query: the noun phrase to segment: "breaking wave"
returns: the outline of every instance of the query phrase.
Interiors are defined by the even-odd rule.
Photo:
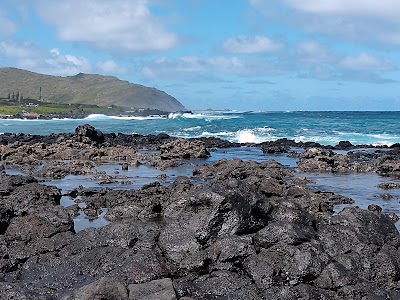
[[[207,121],[220,120],[225,120],[241,118],[241,116],[240,115],[222,114],[213,114],[193,113],[195,114],[187,113],[182,113],[184,114],[178,113],[170,113],[168,117],[170,119],[180,119],[178,118],[187,119],[203,119]]]

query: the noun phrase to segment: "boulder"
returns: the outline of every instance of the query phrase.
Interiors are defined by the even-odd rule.
[[[298,169],[303,172],[348,172],[352,170],[348,156],[343,154],[336,154],[331,150],[315,148],[308,148],[304,153],[300,154],[300,158],[298,162]]]
[[[75,130],[75,135],[77,140],[81,142],[93,142],[97,144],[103,143],[105,140],[103,133],[99,130],[96,129],[92,126],[88,124],[78,126]]]
[[[162,279],[154,280],[146,283],[136,284],[132,284],[128,286],[129,294],[129,299],[132,300],[177,300],[173,285],[171,278],[164,278]]]
[[[209,152],[202,141],[196,140],[191,141],[180,138],[160,146],[161,153],[160,155],[162,160],[180,159],[201,158],[206,158],[210,156]]]
[[[128,293],[126,287],[122,284],[109,278],[103,277],[98,280],[94,282],[84,286],[80,288],[68,296],[64,296],[61,300],[100,300],[104,299],[113,300],[128,300]]]

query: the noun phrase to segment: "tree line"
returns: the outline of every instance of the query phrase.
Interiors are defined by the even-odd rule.
[[[16,93],[14,92],[13,91],[11,95],[10,91],[7,95],[6,99],[19,101],[20,102],[24,100],[23,94],[19,92],[19,89]]]

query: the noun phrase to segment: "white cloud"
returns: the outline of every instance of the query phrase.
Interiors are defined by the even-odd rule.
[[[252,37],[240,36],[228,39],[224,42],[223,47],[226,51],[233,53],[243,53],[248,54],[266,52],[274,52],[280,50],[283,46],[281,43],[275,42],[264,36],[260,36],[256,35],[258,36]]]
[[[400,17],[400,6],[398,0],[350,0],[352,1],[344,0],[332,0],[326,1],[304,0],[284,0],[284,2],[297,9],[308,12],[318,14],[341,16],[360,16],[364,17],[367,16],[385,19],[389,18],[398,22]]]
[[[363,71],[389,71],[394,69],[393,63],[386,59],[370,55],[365,53],[362,53],[356,56],[346,56],[341,60],[340,65],[345,68],[352,70]]]
[[[307,0],[249,0],[250,4],[264,15],[268,21],[272,21],[302,29],[309,33],[335,37],[344,40],[348,40],[353,42],[377,45],[377,43],[400,45],[400,6],[398,0],[354,0],[350,1],[340,0],[321,1]]]
[[[161,57],[151,62],[144,66],[142,70],[142,74],[146,77],[151,78],[161,78],[165,79],[174,78],[184,78],[188,74],[192,75],[206,71],[205,61],[197,57],[191,56],[186,57],[182,57],[177,59],[173,59],[165,57]]]
[[[0,52],[1,56],[8,58],[19,58],[36,57],[40,55],[40,54],[37,48],[31,43],[27,42],[19,43],[12,41],[1,41],[0,44]]]
[[[1,15],[1,11],[0,14],[0,37],[7,37],[12,35],[16,32],[16,28],[17,29],[15,24],[7,18]]]
[[[173,59],[165,57],[161,57],[151,62],[144,66],[142,70],[142,74],[146,77],[151,78],[158,78],[156,77],[166,78],[185,77],[184,73],[185,74],[192,74],[204,72],[206,69],[206,65],[205,60],[198,57],[192,56],[188,56],[184,57],[181,57],[177,59]]]
[[[74,75],[81,72],[86,73],[91,72],[92,68],[90,62],[84,57],[79,57],[69,54],[64,55],[57,49],[53,49],[48,53],[48,57],[44,59],[44,63],[38,62],[38,67],[43,69],[46,73],[50,71],[54,75]]]
[[[86,42],[103,49],[136,51],[143,52],[169,49],[177,45],[178,41],[177,36],[173,33],[166,30],[159,21],[156,16],[152,15],[149,9],[147,0],[116,0],[112,1],[104,0],[86,0],[88,1],[74,0],[55,1],[49,0],[37,0],[37,9],[38,13],[45,22],[56,25],[59,38],[66,41]]]
[[[36,72],[54,75],[74,75],[80,72],[91,72],[92,68],[90,62],[84,57],[80,57],[69,54],[62,54],[59,49],[55,48],[49,51],[41,49],[30,43],[19,43],[10,41],[6,42],[0,42],[0,55],[13,62],[10,64],[23,69],[28,69]]]
[[[283,63],[276,63],[278,62],[262,59],[246,59],[235,57],[226,57],[222,56],[214,57],[192,57],[183,57],[175,59],[166,58],[164,57],[153,61],[144,66],[142,70],[143,75],[150,78],[166,79],[177,78],[184,79],[188,78],[191,79],[196,75],[205,75],[201,77],[206,78],[208,74],[227,75],[256,76],[260,75],[281,74],[286,65]],[[209,80],[213,80],[211,76]]]
[[[232,76],[245,76],[251,78],[261,78],[285,75],[303,78],[310,78],[327,81],[335,81],[340,80],[358,82],[385,83],[394,82],[386,76],[391,71],[396,70],[396,66],[390,59],[363,53],[349,55],[334,51],[327,46],[315,40],[301,41],[293,47],[292,51],[288,51],[273,59],[257,56],[250,58],[232,56],[200,57],[195,56],[176,58],[175,59],[162,57],[146,64],[142,69],[142,75],[150,79],[183,80],[214,81],[216,76],[220,78],[226,78],[225,75]]]
[[[335,55],[327,47],[316,41],[312,40],[304,41],[297,44],[297,57],[300,62],[311,63],[326,63],[330,62],[334,59]]]
[[[99,69],[100,73],[107,74],[122,74],[127,72],[127,68],[121,66],[116,63],[116,62],[112,60],[108,60],[106,61],[102,61],[97,63],[96,66]]]
[[[60,55],[60,50],[58,48],[54,48],[50,50],[50,53],[56,55],[56,56]]]
[[[236,57],[210,57],[212,58],[207,58],[204,62],[206,68],[209,69],[223,73],[228,74],[241,74],[245,75],[247,72],[247,65],[251,61],[247,60],[243,60]]]

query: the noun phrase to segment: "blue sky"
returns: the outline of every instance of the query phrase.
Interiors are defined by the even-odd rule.
[[[41,73],[64,76],[74,75],[80,72],[104,74],[163,90],[175,97],[189,109],[279,110],[400,110],[400,6],[397,0],[330,0],[324,1],[304,0],[135,0],[0,0],[0,67],[16,67]]]

